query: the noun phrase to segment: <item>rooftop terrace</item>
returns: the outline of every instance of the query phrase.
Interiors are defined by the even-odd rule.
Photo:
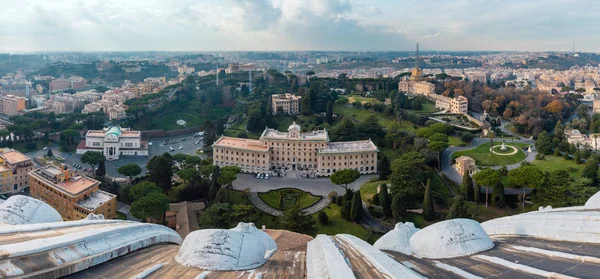
[[[99,191],[93,192],[93,193],[82,200],[78,202],[78,205],[91,211],[95,210],[96,209],[105,203],[115,198],[117,196],[101,190],[97,190]]]
[[[270,149],[264,145],[258,140],[247,139],[227,137],[220,137],[214,144],[214,146],[219,147],[228,147],[232,148],[248,150],[248,149],[256,151],[267,151]]]
[[[377,151],[377,148],[371,140],[366,140],[362,141],[338,142],[328,142],[326,148],[320,149],[319,153],[328,153],[351,152]]]

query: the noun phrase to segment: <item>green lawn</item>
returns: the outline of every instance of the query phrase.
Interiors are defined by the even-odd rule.
[[[233,125],[229,128],[224,131],[224,136],[233,137],[238,137],[239,133],[242,132],[246,133],[247,137],[251,139],[258,139],[260,136],[260,134],[249,133],[245,131],[245,126],[247,122],[247,118],[242,121]]]
[[[348,98],[348,103],[360,102],[363,104],[367,103],[376,104],[380,104],[384,103],[375,98],[368,98],[356,96],[351,96],[349,97]]]
[[[562,157],[558,157],[550,155],[546,155],[544,160],[535,160],[531,163],[540,169],[544,171],[563,170],[567,170],[568,167],[571,167],[575,169],[575,171],[570,173],[571,177],[577,182],[582,178],[581,174],[586,164],[577,164],[572,160],[566,160]]]
[[[427,170],[425,174],[431,181],[431,185],[432,191],[435,194],[446,197],[452,197],[452,194],[448,188],[441,179],[435,172],[434,170]]]
[[[408,110],[415,113],[429,114],[437,111],[439,110],[435,107],[435,103],[433,102],[428,101],[422,104],[422,109],[420,110]]]
[[[33,141],[34,145],[35,143],[35,148],[31,149],[27,149],[26,146],[26,144],[31,144],[31,141],[26,142],[28,143],[22,142],[14,143],[12,149],[16,150],[22,153],[30,152],[35,150],[39,150],[46,146],[43,142],[44,141]]]
[[[367,239],[369,235],[369,232],[357,223],[351,222],[341,218],[340,213],[340,207],[333,203],[323,210],[328,216],[330,222],[326,225],[318,225],[319,229],[318,233],[321,234],[333,235],[343,233],[348,233],[356,236],[362,239]],[[280,229],[277,218],[259,211],[259,218],[256,223],[256,227],[260,228],[264,225],[270,229]],[[242,195],[242,191],[231,191],[231,203],[236,204],[247,204],[248,202]],[[376,235],[371,237],[374,239],[378,238],[381,235]],[[311,215],[316,219],[318,214]]]
[[[464,155],[471,157],[476,160],[476,164],[480,166],[500,166],[513,164],[518,163],[522,161],[526,158],[526,154],[519,148],[523,147],[528,146],[527,144],[516,143],[512,144],[512,142],[506,145],[512,145],[518,148],[517,154],[504,156],[491,153],[489,149],[490,149],[490,143],[485,143],[473,149],[454,152],[452,156],[453,159],[458,157]],[[500,145],[500,143],[495,143],[495,145]]]
[[[449,139],[449,145],[452,146],[456,146],[460,147],[462,146],[466,146],[466,143],[462,141],[459,137],[451,136],[447,138]]]
[[[367,182],[362,185],[360,189],[361,195],[362,200],[368,203],[372,199],[375,194],[377,194],[377,187],[382,184],[386,184],[389,183],[389,180],[385,180],[383,181],[379,181]]]
[[[318,196],[314,196],[309,193],[296,189],[279,189],[263,193],[259,193],[259,197],[267,204],[273,208],[282,209],[288,208],[292,206],[294,201],[296,201],[300,204],[300,208],[305,208],[310,206],[314,204],[322,198]]]
[[[323,210],[328,216],[330,222],[326,225],[319,225],[319,234],[333,235],[342,233],[351,234],[358,237],[362,239],[366,239],[368,235],[368,231],[360,225],[341,218],[340,213],[340,207],[333,203]],[[318,214],[313,214],[313,217],[316,218]]]
[[[158,116],[158,128],[169,130],[182,129],[182,128],[198,126],[202,125],[202,119],[194,113],[184,112],[179,112],[173,111],[162,114]],[[176,121],[180,119],[186,121],[186,125],[183,126],[176,123]]]

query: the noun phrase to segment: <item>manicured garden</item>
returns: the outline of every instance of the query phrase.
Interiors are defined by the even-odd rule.
[[[571,178],[577,183],[582,177],[582,172],[585,166],[585,163],[576,164],[574,160],[567,160],[562,157],[559,157],[550,155],[546,155],[543,160],[536,160],[531,163],[537,167],[541,170],[544,171],[563,170],[567,170],[570,174]]]
[[[300,204],[300,208],[306,208],[314,204],[319,201],[322,197],[314,196],[309,193],[296,189],[287,188],[285,189],[281,189],[270,191],[266,193],[259,193],[259,197],[268,205],[272,207],[277,209],[284,210],[291,207],[296,203]]]
[[[169,130],[182,129],[188,127],[200,126],[202,123],[200,117],[192,113],[186,112],[180,112],[172,111],[158,116],[158,127],[162,129]],[[176,122],[179,120],[183,120],[186,122],[185,125],[180,125]]]
[[[502,155],[494,154],[490,152],[490,143],[486,143],[479,146],[473,149],[458,151],[453,153],[453,159],[464,155],[473,158],[478,166],[501,166],[515,164],[525,160],[526,155],[522,148],[528,146],[528,144],[516,143],[508,143],[507,141],[506,146],[513,146],[518,149],[516,153],[512,155]],[[493,146],[498,146],[502,143],[495,142]],[[494,149],[498,151],[498,148]]]

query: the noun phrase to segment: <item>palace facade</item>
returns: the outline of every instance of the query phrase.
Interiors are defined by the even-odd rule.
[[[114,126],[100,130],[90,130],[86,133],[85,140],[81,141],[77,148],[77,154],[82,154],[88,151],[97,151],[103,153],[107,160],[118,160],[120,155],[148,156],[148,147],[147,142],[141,140],[141,133],[138,131],[133,131],[129,128],[123,128]]]
[[[368,174],[377,173],[377,146],[370,140],[342,142],[330,142],[328,133],[325,129],[305,133],[301,133],[301,127],[294,122],[289,128],[287,132],[281,132],[277,130],[266,128],[258,140],[227,137],[220,137],[213,145],[213,164],[220,166],[239,166],[243,172],[254,173],[268,172],[279,169],[306,171],[316,176],[328,176],[341,169],[356,169],[362,174]]]

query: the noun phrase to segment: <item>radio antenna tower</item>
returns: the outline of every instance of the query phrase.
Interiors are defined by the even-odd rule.
[[[415,68],[419,68],[419,43],[417,43],[416,46],[416,53],[415,64]]]

